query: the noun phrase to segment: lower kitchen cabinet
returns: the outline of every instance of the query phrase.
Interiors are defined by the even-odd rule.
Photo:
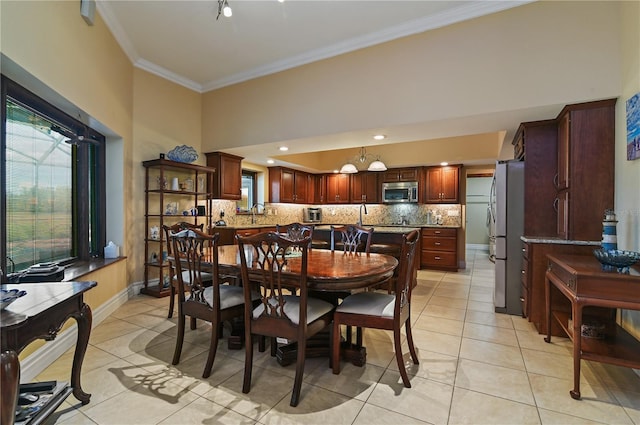
[[[458,230],[455,228],[422,228],[421,253],[421,268],[431,268],[444,270],[457,271],[458,267],[457,242],[457,234]]]
[[[546,322],[545,293],[545,275],[549,266],[548,254],[572,254],[593,255],[593,249],[598,247],[599,242],[579,241],[526,238],[526,242],[523,244],[522,273],[522,283],[523,313],[534,325],[540,334],[546,334],[547,330]],[[552,322],[551,334],[555,336],[565,336],[564,330],[556,322]]]

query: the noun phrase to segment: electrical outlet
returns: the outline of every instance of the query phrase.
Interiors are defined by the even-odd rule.
[[[459,211],[457,210],[448,210],[447,213],[448,216],[451,217],[455,217],[459,216]]]

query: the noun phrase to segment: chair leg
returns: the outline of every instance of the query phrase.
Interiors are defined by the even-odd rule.
[[[341,337],[340,332],[340,323],[334,319],[331,335],[332,335],[332,339],[330,347],[331,351],[331,365],[333,374],[340,374],[340,341]]]
[[[196,328],[196,319],[195,317],[191,317],[190,320],[190,328],[191,330],[195,330]]]
[[[175,299],[176,293],[175,286],[172,284],[170,287],[169,305],[168,316],[169,319],[173,317],[173,312],[175,305]]]
[[[185,316],[180,313],[178,323],[178,330],[176,338],[176,344],[173,358],[172,363],[174,365],[178,364],[180,359],[184,336],[185,328]]]
[[[364,329],[361,327],[357,327],[356,330],[356,345],[358,349],[362,348],[363,342],[363,335]]]
[[[297,351],[296,372],[290,405],[290,406],[295,407],[298,405],[300,397],[301,387],[302,382],[303,378],[306,354],[306,341],[304,340],[302,341],[298,341],[297,347]]]
[[[244,375],[242,393],[249,393],[251,385],[252,365],[253,353],[253,349],[252,336],[248,327],[245,333],[245,358]],[[245,326],[249,326],[249,324],[245,323]]]
[[[210,376],[217,350],[219,336],[220,334],[220,328],[219,324],[213,323],[212,324],[211,339],[210,343],[209,352],[206,364],[203,373],[202,377],[207,378]]]
[[[271,337],[270,340],[270,353],[271,357],[276,357],[277,353],[277,340],[275,337]]]
[[[415,364],[419,364],[417,353],[416,353],[413,341],[412,334],[411,326],[410,322],[410,318],[408,318],[405,324],[406,333],[407,337],[407,341],[412,359],[414,363]]]
[[[411,384],[403,361],[402,350],[400,336],[400,330],[395,328],[394,333],[394,346],[395,354],[399,370],[405,387],[407,388],[411,388]]]

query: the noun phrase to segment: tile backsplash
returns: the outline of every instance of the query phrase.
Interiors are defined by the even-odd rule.
[[[462,208],[460,204],[399,204],[395,205],[373,204],[366,204],[367,213],[365,216],[363,208],[363,224],[380,225],[402,224],[403,219],[409,226],[414,225],[436,224],[436,218],[441,217],[442,225],[449,226],[461,226],[462,220]],[[308,206],[318,207],[318,205],[309,205],[274,203],[265,203],[265,214],[256,215],[256,224],[266,225],[285,224],[293,222],[302,222],[304,218],[303,211]],[[361,204],[346,204],[344,205],[321,205],[322,215],[322,224],[337,224],[358,223]],[[212,202],[213,222],[218,221],[220,211],[224,211],[224,219],[229,226],[251,225],[251,214],[236,214],[236,201],[214,200]]]

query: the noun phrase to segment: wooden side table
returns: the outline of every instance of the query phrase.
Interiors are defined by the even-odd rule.
[[[18,289],[28,292],[0,313],[1,325],[1,362],[0,373],[2,398],[1,402],[0,425],[10,425],[14,423],[19,388],[20,370],[18,355],[28,344],[37,339],[54,340],[66,320],[73,316],[78,326],[78,337],[72,367],[70,387],[64,389],[36,415],[39,421],[54,410],[71,392],[83,404],[89,403],[90,395],[82,390],[80,382],[81,367],[88,344],[92,321],[92,313],[90,307],[82,301],[84,292],[96,286],[97,282],[64,282],[26,283],[14,285],[2,285],[2,289]]]
[[[640,270],[636,267],[631,269],[629,274],[603,271],[600,263],[591,255],[548,255],[549,264],[545,277],[545,292],[547,335],[544,341],[551,342],[551,321],[555,319],[573,343],[574,377],[574,389],[570,391],[571,398],[580,399],[580,359],[596,361],[633,368],[640,368],[640,342],[625,330],[615,323],[615,309],[640,310]],[[592,314],[605,325],[605,335],[602,339],[582,336],[582,326],[588,314]],[[556,302],[552,302],[558,292],[568,299],[570,305],[565,310]],[[571,318],[572,326],[568,325]]]

